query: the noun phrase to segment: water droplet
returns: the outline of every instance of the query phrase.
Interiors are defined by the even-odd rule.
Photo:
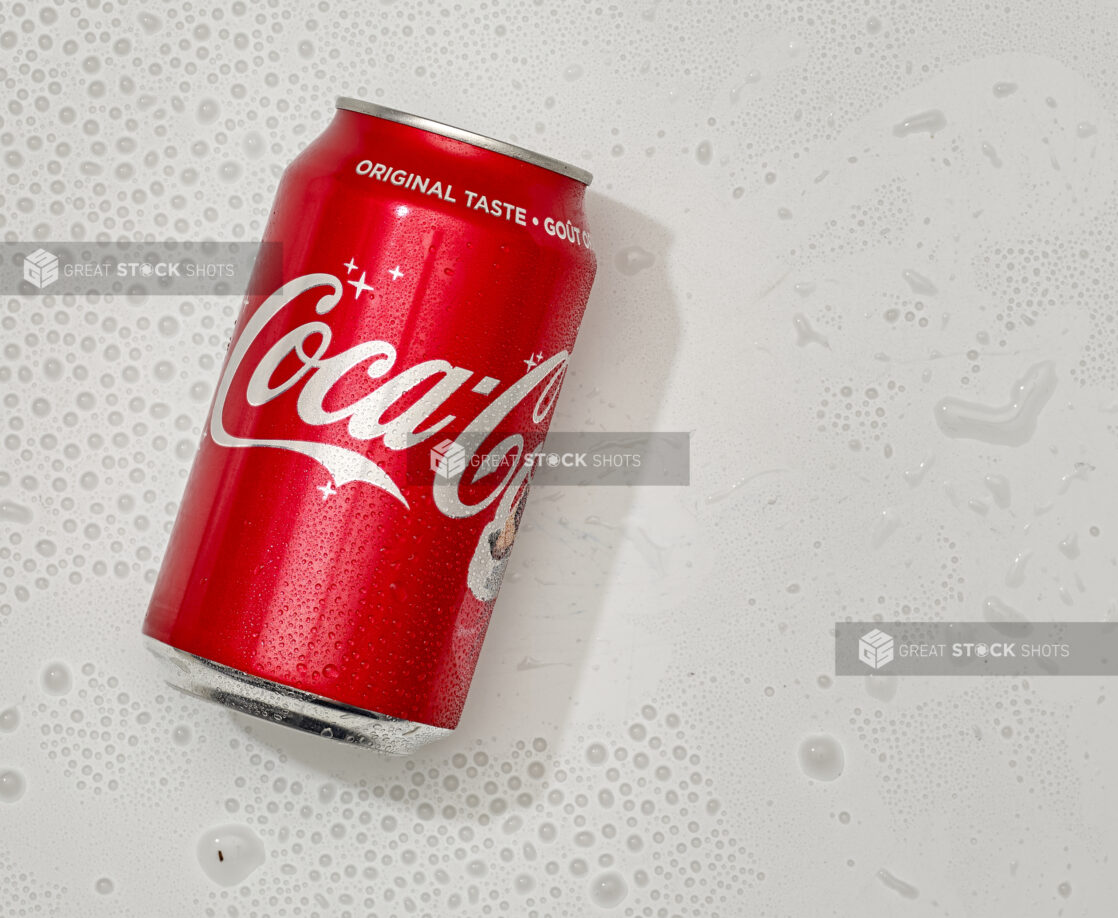
[[[696,152],[696,158],[701,165],[708,165],[711,163],[713,156],[713,148],[710,141],[704,140],[697,145]]]
[[[913,292],[922,295],[934,295],[938,292],[936,287],[932,281],[928,278],[911,269],[907,269],[902,272],[902,276],[912,291]]]
[[[914,487],[920,484],[925,476],[933,461],[933,456],[928,456],[914,469],[904,471],[904,477],[908,484]]]
[[[8,500],[4,500],[0,502],[0,521],[22,524],[28,524],[32,519],[32,511],[28,508],[24,506]]]
[[[607,751],[604,745],[600,743],[593,743],[587,748],[586,757],[591,764],[599,765],[605,762],[607,757]]]
[[[1016,446],[1027,442],[1034,433],[1039,413],[1051,396],[1056,384],[1054,365],[1048,361],[1033,365],[1014,385],[1009,404],[997,407],[990,407],[952,397],[942,399],[935,408],[936,419],[942,431],[949,437],[975,439],[990,443]]]
[[[1073,559],[1079,556],[1080,550],[1078,542],[1077,534],[1073,533],[1059,542],[1059,549],[1068,559]],[[3,715],[0,715],[0,728],[3,728]]]
[[[1010,487],[1007,477],[1000,475],[989,475],[984,478],[984,482],[991,493],[995,503],[998,507],[1003,509],[1008,508],[1010,501]]]
[[[61,662],[56,662],[48,665],[42,675],[42,683],[46,691],[53,695],[61,696],[69,692],[72,686],[72,678],[69,668]]]
[[[914,899],[918,897],[918,890],[914,887],[898,878],[882,867],[877,874],[880,881],[888,888],[896,892],[905,898]]]
[[[655,264],[655,255],[638,246],[628,246],[618,251],[614,259],[615,265],[620,272],[628,276],[633,276]]]
[[[1031,551],[1026,551],[1020,553],[1015,557],[1008,570],[1005,579],[1006,585],[1010,587],[1017,587],[1023,584],[1025,577],[1025,569],[1028,561],[1031,557]]]
[[[26,787],[25,779],[20,772],[9,769],[0,772],[0,801],[11,803],[18,801],[24,794]]]
[[[103,877],[96,880],[94,887],[95,891],[100,894],[105,895],[111,894],[114,890],[114,883],[109,877]]]
[[[1066,898],[1070,897],[1072,890],[1070,883],[1066,882],[1066,881],[1058,885],[1058,892],[1061,897]]]
[[[16,730],[19,724],[19,714],[17,709],[13,707],[0,712],[0,731],[7,732],[12,732]]]
[[[192,738],[192,732],[188,725],[179,725],[174,728],[172,735],[173,742],[179,746],[185,746],[189,744]]]
[[[932,135],[946,127],[947,122],[943,112],[937,109],[933,109],[911,116],[893,127],[894,136],[903,137],[915,133],[928,133]]]
[[[1075,481],[1087,481],[1091,472],[1094,471],[1094,467],[1088,463],[1084,462],[1077,462],[1073,472],[1061,476],[1058,490],[1060,494],[1065,494]]]
[[[1004,98],[1015,93],[1018,87],[1017,84],[1009,82],[996,82],[993,86],[993,93],[996,98]]]
[[[597,905],[604,908],[612,908],[618,905],[626,898],[628,891],[627,885],[621,874],[615,871],[609,871],[598,876],[591,881],[590,888],[590,898]]]
[[[796,313],[793,317],[793,322],[797,335],[796,345],[802,347],[814,342],[830,350],[830,346],[827,337],[815,330],[810,324],[806,317],[801,313]]]
[[[1027,634],[1029,630],[1029,623],[1026,617],[995,596],[986,597],[983,606],[983,616],[985,620],[994,626],[997,631],[1010,636]]]
[[[881,547],[890,536],[894,533],[901,523],[901,514],[896,508],[886,508],[881,514],[874,529],[871,539],[872,547],[876,549]]]
[[[197,118],[200,123],[207,124],[211,123],[216,120],[219,114],[219,107],[217,102],[213,98],[202,99],[197,108]]]
[[[243,138],[242,147],[247,156],[254,159],[260,157],[265,151],[265,142],[262,136],[258,132],[252,131]]]
[[[211,881],[225,887],[239,885],[260,866],[265,862],[265,851],[262,841],[251,828],[243,825],[231,824],[210,829],[200,838],[197,848],[197,855],[203,871]]]
[[[802,770],[808,777],[822,781],[833,781],[842,774],[844,766],[844,753],[842,747],[833,736],[821,734],[807,737],[802,742],[799,749],[799,759]]]
[[[876,675],[870,674],[865,677],[865,689],[870,696],[885,703],[891,701],[896,694],[899,682],[897,676],[885,675]]]

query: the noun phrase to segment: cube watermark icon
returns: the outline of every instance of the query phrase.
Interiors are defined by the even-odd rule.
[[[451,479],[460,476],[466,467],[465,448],[448,438],[431,449],[431,469],[438,478]]]
[[[57,257],[43,248],[40,248],[25,256],[23,266],[23,279],[40,289],[42,289],[59,279],[59,262]]]
[[[858,644],[858,657],[864,663],[874,669],[884,666],[894,659],[894,638],[878,629],[874,629],[861,637]]]

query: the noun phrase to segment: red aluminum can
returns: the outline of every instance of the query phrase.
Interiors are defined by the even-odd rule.
[[[253,278],[278,276],[274,293],[246,296],[142,630],[172,686],[270,720],[390,752],[407,752],[454,729],[459,719],[530,483],[529,455],[542,444],[597,267],[581,206],[590,173],[522,148],[370,103],[340,98],[332,123],[284,172],[265,234]]]

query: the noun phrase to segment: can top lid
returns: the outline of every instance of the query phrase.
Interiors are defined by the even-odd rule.
[[[361,113],[407,125],[444,136],[536,165],[573,179],[585,185],[590,185],[593,175],[585,170],[554,158],[499,140],[408,113],[349,97],[338,97],[335,108]]]

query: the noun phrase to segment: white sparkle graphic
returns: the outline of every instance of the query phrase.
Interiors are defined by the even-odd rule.
[[[537,359],[535,356],[531,356],[523,361],[526,365],[527,369],[531,370],[537,363]]]
[[[323,495],[323,501],[327,500],[337,492],[333,486],[332,482],[329,482],[322,486],[317,486],[317,489],[321,491]]]
[[[355,287],[355,298],[359,297],[363,292],[374,290],[373,286],[366,284],[366,273],[363,271],[360,278],[356,281],[352,280],[345,282]]]
[[[357,266],[354,262],[354,260],[351,256],[350,260],[343,265],[347,270],[347,274],[357,269]]]
[[[402,277],[404,272],[401,271],[399,265],[397,265],[392,269],[387,272],[392,276],[395,281]]]

